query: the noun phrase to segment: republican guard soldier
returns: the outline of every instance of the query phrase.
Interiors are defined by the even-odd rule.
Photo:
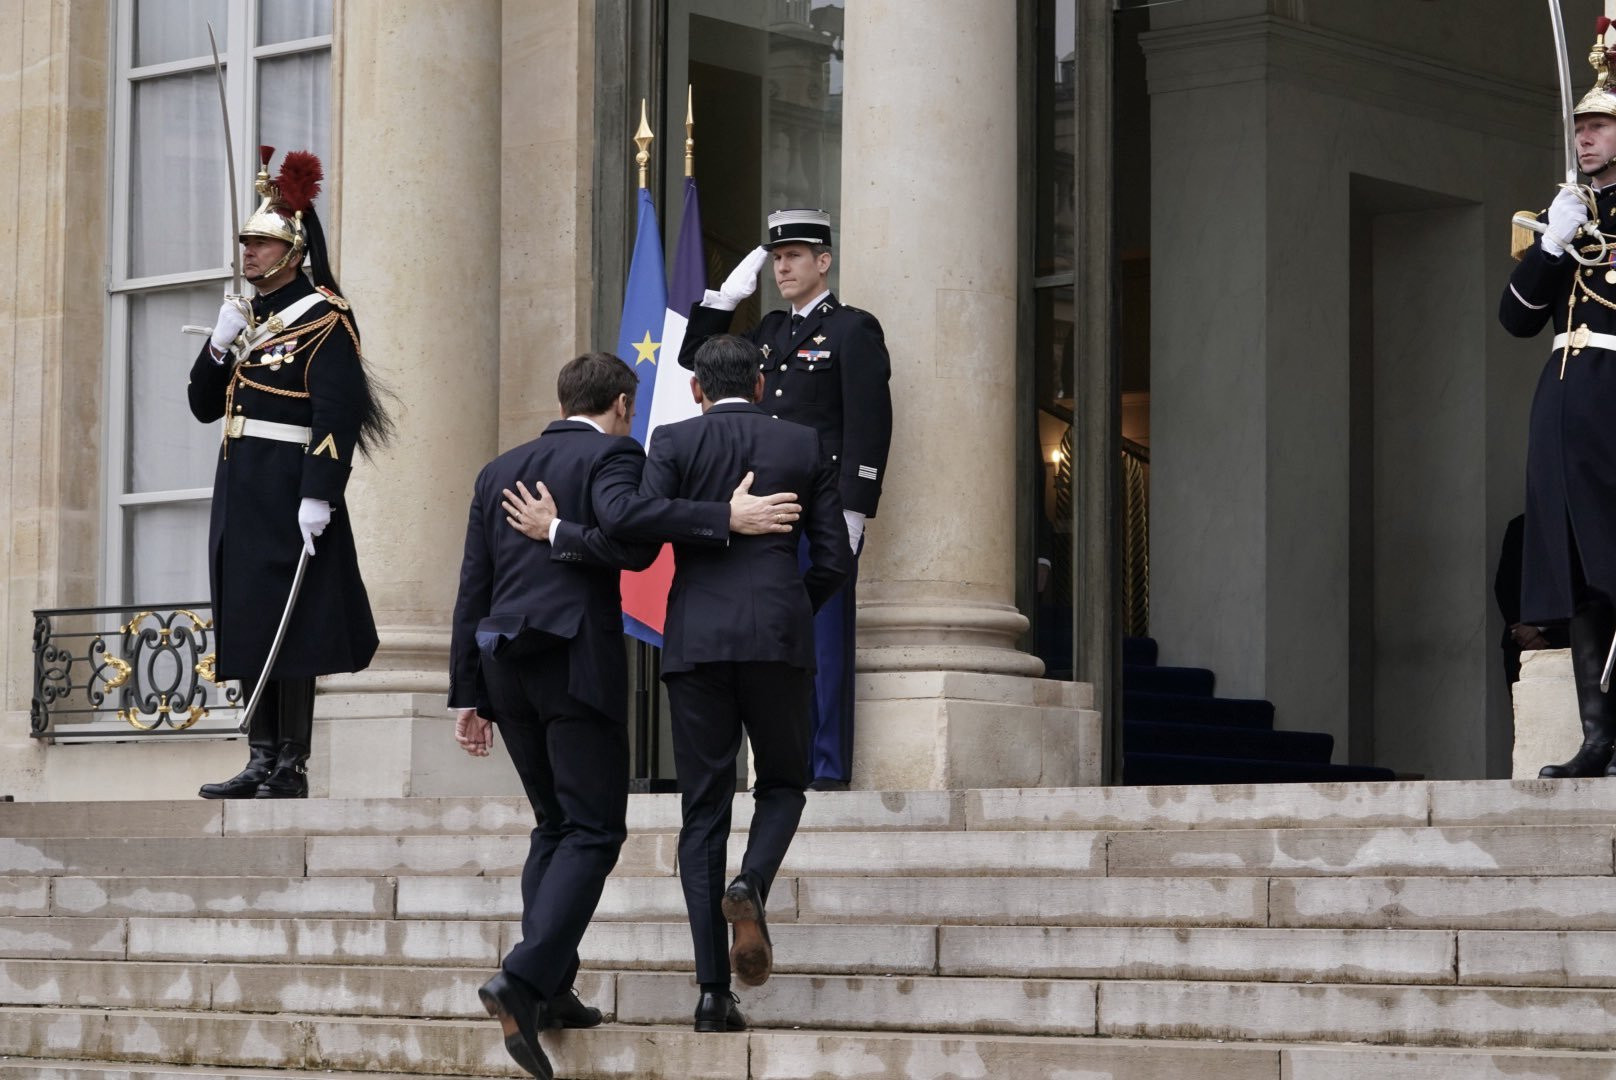
[[[256,187],[263,201],[239,231],[243,274],[257,292],[250,302],[227,294],[210,337],[191,368],[187,397],[194,416],[203,423],[225,420],[213,491],[208,546],[208,564],[216,633],[215,674],[220,679],[241,679],[249,699],[260,676],[268,679],[248,727],[249,760],[231,780],[201,786],[202,798],[306,798],[315,675],[363,670],[374,656],[378,639],[343,498],[356,450],[364,454],[387,440],[392,426],[366,374],[353,313],[330,270],[322,228],[313,206],[323,174],[318,158],[306,152],[287,153],[278,178],[268,175],[273,148],[263,147]],[[272,671],[264,671],[304,550],[309,558]]]
[[[772,416],[813,427],[836,474],[854,562],[844,585],[818,612],[814,620],[815,664],[810,786],[816,790],[846,789],[851,779],[854,726],[854,674],[857,556],[862,549],[866,520],[876,516],[891,438],[890,360],[880,323],[871,313],[841,303],[828,286],[831,262],[831,216],[821,209],[787,209],[768,215],[768,240],[746,257],[716,291],[710,289],[691,311],[678,362],[693,369],[696,351],[709,337],[726,332],[736,307],[755,291],[764,262],[772,263],[775,283],[791,309],[770,311],[744,336],[759,348],[764,387],[760,406]],[[808,566],[806,545],[799,552],[804,567]]]
[[[1520,621],[1530,625],[1568,624],[1583,743],[1571,760],[1542,768],[1545,779],[1615,775],[1616,703],[1600,684],[1616,623],[1611,602],[1616,593],[1616,407],[1616,94],[1609,85],[1612,56],[1605,45],[1610,20],[1602,19],[1589,60],[1597,74],[1596,85],[1576,104],[1567,157],[1569,178],[1549,206],[1544,222],[1529,222],[1542,236],[1522,236],[1516,265],[1501,298],[1500,321],[1511,334],[1531,338],[1552,322],[1555,333],[1530,411],[1525,526],[1522,562]],[[1577,171],[1588,176],[1589,184],[1575,183]]]

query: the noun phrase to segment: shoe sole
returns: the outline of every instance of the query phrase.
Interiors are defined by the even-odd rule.
[[[747,1030],[745,1026],[731,1027],[725,1022],[715,1022],[705,1021],[694,1024],[694,1030],[698,1033],[730,1033],[743,1032]]]
[[[721,903],[721,910],[725,919],[733,925],[735,939],[729,954],[732,971],[743,985],[754,987],[764,985],[772,971],[772,948],[761,927],[760,914],[750,898],[732,897],[727,891]]]
[[[518,1023],[518,1032],[504,1036],[504,1045],[508,1053],[518,1066],[539,1080],[554,1080],[553,1068],[543,1050],[535,1044],[530,1044],[522,1034]],[[479,999],[490,1016],[498,1020],[512,1019],[497,999],[491,994],[479,990]]]

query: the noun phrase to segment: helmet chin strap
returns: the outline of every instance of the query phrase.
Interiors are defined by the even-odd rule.
[[[287,253],[275,264],[255,277],[251,276],[247,277],[248,282],[258,288],[260,282],[271,280],[281,273],[297,258],[303,254],[303,246],[299,244],[288,249]]]

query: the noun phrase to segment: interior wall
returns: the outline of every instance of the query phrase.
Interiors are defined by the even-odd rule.
[[[1379,214],[1373,220],[1374,493],[1373,504],[1374,566],[1374,761],[1383,766],[1436,779],[1486,776],[1485,740],[1476,738],[1478,719],[1486,715],[1486,681],[1498,672],[1486,632],[1492,604],[1490,550],[1486,534],[1484,384],[1474,369],[1483,349],[1483,326],[1469,314],[1485,306],[1489,291],[1482,280],[1483,217],[1477,206]]]
[[[1436,251],[1425,287],[1436,292],[1461,278],[1475,284],[1447,293],[1437,328],[1468,344],[1462,377],[1474,397],[1462,445],[1427,446],[1432,470],[1468,454],[1474,496],[1447,509],[1461,520],[1442,554],[1462,564],[1468,623],[1442,632],[1475,645],[1483,688],[1469,707],[1462,740],[1448,724],[1446,738],[1484,747],[1484,760],[1464,760],[1468,776],[1507,770],[1508,704],[1490,647],[1500,627],[1489,602],[1493,542],[1520,505],[1527,401],[1540,350],[1510,340],[1495,324],[1495,294],[1508,275],[1508,218],[1516,208],[1545,203],[1556,169],[1554,97],[1543,90],[1457,71],[1411,36],[1391,64],[1383,50],[1334,29],[1248,12],[1232,0],[1163,7],[1172,27],[1147,33],[1152,119],[1152,631],[1162,642],[1164,661],[1213,667],[1221,694],[1274,700],[1281,728],[1327,731],[1336,737],[1336,761],[1346,761],[1352,746],[1353,411],[1352,177],[1360,174],[1474,206],[1472,239]],[[1377,352],[1430,342],[1376,321]],[[1501,13],[1492,35],[1527,37],[1528,14]],[[1401,303],[1375,283],[1377,321]],[[1393,372],[1377,367],[1373,386],[1377,401]],[[1376,672],[1396,650],[1376,640]],[[1450,676],[1416,666],[1410,670],[1429,683]],[[1434,759],[1427,751],[1403,746],[1410,761]],[[1377,461],[1374,492],[1379,507],[1384,483]],[[1409,305],[1406,328],[1427,315]],[[1375,711],[1394,692],[1375,688]],[[1376,609],[1392,582],[1375,585]]]

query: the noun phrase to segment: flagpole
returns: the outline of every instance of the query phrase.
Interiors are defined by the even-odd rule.
[[[688,178],[693,177],[693,162],[694,150],[693,127],[693,88],[692,84],[687,84],[687,109],[685,122],[686,137],[684,151],[684,175]]]
[[[650,160],[649,148],[654,139],[654,134],[648,123],[647,106],[646,99],[642,98],[640,124],[632,141],[639,147],[635,158],[638,169],[638,185],[641,190],[646,189],[648,184],[648,168]]]

